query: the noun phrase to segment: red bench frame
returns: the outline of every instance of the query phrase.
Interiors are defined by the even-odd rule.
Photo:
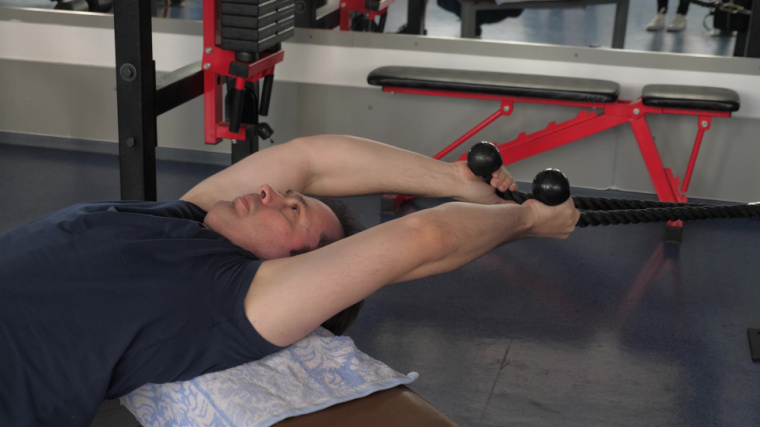
[[[530,134],[522,133],[514,140],[497,145],[505,163],[509,164],[617,126],[629,122],[632,129],[659,200],[669,202],[687,202],[686,195],[704,134],[710,128],[713,117],[731,117],[731,112],[654,107],[644,105],[640,98],[634,101],[619,100],[614,102],[585,102],[450,91],[383,86],[383,91],[388,92],[500,101],[499,109],[434,156],[437,160],[442,158],[500,117],[512,115],[516,103],[526,103],[571,106],[592,109],[582,111],[574,118],[558,124],[554,122],[549,123],[545,129]],[[673,174],[672,170],[664,166],[645,118],[649,114],[667,114],[690,115],[698,117],[698,129],[683,182]],[[465,160],[467,154],[463,154],[459,160]]]
[[[340,31],[350,31],[352,22],[351,12],[356,12],[366,14],[369,21],[373,21],[378,16],[386,14],[389,6],[395,0],[380,0],[377,7],[377,10],[371,10],[366,8],[366,0],[339,0],[340,8]]]

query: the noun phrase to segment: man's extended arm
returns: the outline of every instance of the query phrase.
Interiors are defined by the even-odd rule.
[[[495,196],[493,188],[474,176],[463,163],[445,163],[414,153],[364,139],[345,136],[329,135],[299,139],[263,150],[205,180],[182,197],[208,210],[218,201],[231,200],[240,195],[257,192],[263,183],[281,191],[292,190],[318,196],[342,196],[386,192],[432,197],[448,197],[481,203],[453,203],[415,213],[380,225],[363,232],[301,255],[264,261],[260,266],[246,296],[245,309],[249,319],[262,336],[277,345],[287,345],[300,339],[333,315],[361,300],[385,285],[446,272],[464,265],[499,245],[523,237],[565,237],[574,229],[578,214],[571,202],[551,208],[532,200],[522,205],[506,204]],[[490,183],[503,189],[514,182],[503,167]]]
[[[297,256],[266,261],[260,267],[246,296],[246,315],[262,336],[277,345],[287,345],[301,338],[334,314],[360,300],[386,285],[447,272],[464,265],[500,245],[522,237],[567,237],[574,228],[579,214],[570,200],[559,206],[549,207],[532,200],[522,205],[506,204],[487,205],[467,203],[452,203],[421,211],[380,225],[317,250]]]
[[[346,196],[386,192],[431,197],[453,197],[461,200],[485,203],[498,203],[499,199],[494,194],[493,190],[471,174],[464,163],[446,163],[415,153],[365,139],[340,135],[324,135],[296,139],[290,142],[262,150],[208,178],[189,191],[181,198],[195,203],[207,210],[217,201],[231,200],[240,195],[257,192],[261,185],[268,184],[279,191],[292,190],[317,196]],[[509,185],[513,185],[512,177],[502,168],[494,177],[492,184],[504,190]]]

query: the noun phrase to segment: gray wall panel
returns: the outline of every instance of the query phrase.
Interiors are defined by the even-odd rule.
[[[117,134],[116,129],[113,125],[116,121],[115,75],[113,70],[92,67],[0,59],[0,91],[3,95],[3,101],[0,105],[0,129],[6,131],[59,136],[71,136],[77,138],[99,140],[116,140]]]
[[[276,130],[272,138],[277,144],[299,136],[326,133],[345,133],[382,141],[428,155],[433,155],[493,112],[497,106],[496,102],[385,93],[374,87],[365,89],[281,82],[276,82],[270,116],[264,119]],[[79,139],[115,142],[117,133],[114,71],[106,68],[6,60],[0,60],[0,80],[5,99],[0,108],[0,131],[69,137]],[[510,169],[518,180],[530,181],[537,171],[547,167],[563,169],[575,186],[602,189],[608,188],[651,193],[653,188],[629,125],[624,125],[511,165]],[[760,144],[756,144],[758,127],[756,119],[713,119],[712,129],[706,133],[689,193],[693,197],[738,201],[752,201],[760,198],[755,159],[760,158]],[[160,147],[229,153],[229,141],[213,146],[203,144],[203,98],[198,98],[158,118]],[[664,162],[680,177],[685,171],[696,130],[696,118],[691,116],[649,116],[648,121]],[[521,104],[511,116],[501,118],[470,141],[507,142],[523,131],[533,132],[541,129],[551,120],[559,122],[573,118],[579,110],[573,108]],[[463,147],[454,151],[446,160],[454,160],[467,149]],[[262,141],[262,148],[270,144]]]

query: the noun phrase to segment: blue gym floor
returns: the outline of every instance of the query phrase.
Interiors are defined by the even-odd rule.
[[[726,220],[686,223],[681,244],[663,244],[664,224],[580,228],[566,241],[528,240],[511,243],[452,273],[386,288],[369,298],[360,319],[348,333],[362,350],[401,372],[417,371],[421,376],[410,387],[464,426],[760,426],[760,364],[751,361],[746,328],[760,328],[760,288],[755,280],[760,270],[755,261],[760,239],[760,220]],[[116,156],[10,145],[0,133],[0,232],[75,202],[119,198],[118,163]],[[483,39],[561,44],[610,46],[613,6],[591,6],[583,10],[528,10],[520,17],[484,27]],[[631,0],[626,49],[731,56],[734,38],[712,37],[702,24],[707,10],[692,4],[684,33],[647,33],[643,28],[654,14],[655,0]],[[198,181],[218,170],[219,166],[158,161],[159,200],[177,198]],[[456,17],[430,2],[426,18],[429,37],[457,37],[460,28]],[[104,405],[93,427],[134,427],[138,423],[114,401]],[[381,221],[379,197],[369,196],[349,200],[370,226]],[[172,18],[201,19],[200,0],[187,0],[169,11]],[[406,0],[396,0],[390,11],[385,32],[394,32],[405,22]],[[52,8],[51,0],[0,0],[0,5]],[[647,195],[578,190],[577,194],[632,198]]]

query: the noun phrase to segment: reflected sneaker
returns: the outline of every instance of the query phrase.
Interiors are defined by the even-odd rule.
[[[676,14],[672,21],[667,25],[667,32],[678,32],[683,31],[686,27],[687,23],[684,15],[680,14]]]
[[[657,31],[662,30],[665,26],[666,20],[665,9],[661,9],[648,25],[646,27],[646,31]]]
[[[712,37],[732,37],[736,36],[736,31],[725,29],[720,29],[714,28],[708,33]]]

